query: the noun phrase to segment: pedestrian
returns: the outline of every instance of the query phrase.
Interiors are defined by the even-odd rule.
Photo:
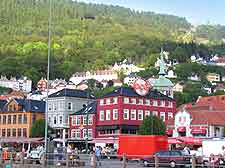
[[[100,146],[97,146],[95,150],[95,153],[97,161],[97,166],[101,166],[101,153],[102,151]]]

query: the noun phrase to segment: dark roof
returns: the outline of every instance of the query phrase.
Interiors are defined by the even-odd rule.
[[[122,96],[135,97],[140,97],[154,99],[158,99],[174,101],[175,100],[163,94],[156,90],[151,90],[147,95],[143,96],[138,95],[133,88],[124,86],[122,86],[103,96],[102,97],[102,98],[118,96]]]
[[[74,89],[70,89],[66,88],[64,89],[63,89],[57,92],[50,95],[49,94],[50,99],[52,97],[72,97],[87,98],[94,98],[94,96],[92,95],[89,96],[88,92],[86,91]]]
[[[5,105],[7,104],[7,101],[5,100],[0,100],[0,110],[3,110]]]
[[[45,112],[45,101],[32,100],[28,99],[12,99],[15,100],[21,107],[22,105],[22,110],[20,111],[27,112]],[[7,105],[7,101],[4,105],[4,108],[1,110],[7,112],[8,110]]]
[[[72,115],[86,115],[87,113],[90,114],[95,114],[97,111],[97,101],[94,101],[92,102],[85,107],[80,110],[76,112],[71,114]]]

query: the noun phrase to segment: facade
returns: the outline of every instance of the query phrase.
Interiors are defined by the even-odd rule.
[[[209,82],[219,82],[220,80],[220,75],[215,73],[208,73],[206,77]]]
[[[141,78],[135,74],[132,73],[132,74],[127,75],[124,79],[124,84],[128,84],[127,85],[132,87],[135,81],[139,78]]]
[[[30,137],[30,131],[32,126],[35,122],[35,121],[40,119],[44,119],[45,111],[45,102],[43,101],[39,101],[24,99],[12,99],[8,101],[4,100],[0,100],[0,136],[3,137],[15,137],[13,138],[22,137]]]
[[[184,108],[180,110],[175,114],[174,121],[172,118],[169,122],[168,120],[167,126],[168,130],[167,132],[169,136],[177,137],[181,137],[185,136],[190,137],[223,137],[223,135],[225,119],[224,111],[203,110],[191,108],[187,109]]]
[[[50,95],[47,101],[48,113],[48,124],[54,129],[58,130],[60,135],[62,135],[64,139],[65,138],[67,133],[67,129],[69,128],[69,118],[68,120],[69,114],[70,114],[80,110],[81,109],[93,99],[93,96],[88,94],[88,92],[80,90],[72,89],[64,89]]]
[[[26,92],[28,92],[26,93],[31,92],[32,88],[32,81],[27,79],[27,77],[24,77],[20,79],[13,78],[9,79],[5,78],[7,77],[1,76],[0,81],[0,86],[13,89],[13,90]]]
[[[181,82],[179,82],[175,84],[173,88],[173,91],[176,92],[183,92],[183,90],[185,86],[185,84]]]
[[[176,111],[176,102],[171,98],[162,94],[155,90],[151,91],[145,96],[141,96],[137,94],[133,88],[129,87],[121,87],[99,98],[95,101],[86,107],[70,115],[70,138],[74,140],[85,140],[86,131],[88,128],[88,137],[92,142],[111,143],[116,143],[119,135],[124,134],[136,134],[144,118],[149,115],[155,115],[159,116],[162,120],[166,121],[173,117]],[[90,120],[88,126],[86,125],[87,117],[88,112],[88,120]]]
[[[154,80],[149,81],[151,84],[153,88],[154,89],[158,90],[160,92],[165,95],[169,96],[169,97],[173,98],[173,86],[174,86],[172,82],[168,79],[165,77],[166,73],[165,71],[166,67],[163,56],[163,51],[161,51],[161,58],[160,65],[159,78]]]

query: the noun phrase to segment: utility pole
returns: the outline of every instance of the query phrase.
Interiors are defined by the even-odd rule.
[[[49,86],[49,81],[50,67],[50,63],[51,47],[51,28],[52,12],[52,0],[49,0],[49,9],[48,26],[48,58],[47,75],[47,90],[45,112],[45,152],[47,153],[48,136],[48,102]]]

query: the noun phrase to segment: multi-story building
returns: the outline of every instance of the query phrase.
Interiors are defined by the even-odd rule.
[[[74,111],[78,111],[81,109],[93,99],[93,96],[91,95],[86,91],[79,90],[73,89],[68,89],[66,88],[50,95],[47,101],[48,113],[48,123],[53,129],[57,130],[58,134],[62,137],[60,138],[65,138],[67,134],[67,130],[69,127],[69,122],[68,118],[69,114],[76,112]]]
[[[129,87],[121,87],[97,99],[96,104],[94,103],[80,111],[76,112],[71,115],[70,123],[70,127],[71,137],[75,139],[77,138],[80,139],[84,138],[84,136],[86,128],[85,124],[88,111],[89,108],[92,121],[90,125],[88,125],[89,135],[92,131],[92,138],[94,142],[100,139],[105,143],[116,140],[120,134],[137,134],[137,131],[143,120],[146,116],[153,115],[159,116],[163,121],[167,121],[168,119],[172,118],[176,111],[176,104],[175,100],[155,90],[151,90],[149,93],[144,96],[137,94],[133,88]]]
[[[32,88],[32,81],[27,79],[27,77],[24,77],[20,79],[12,78],[9,79],[5,78],[7,77],[1,76],[0,81],[0,86],[13,89],[14,90],[27,92],[31,92]]]
[[[44,101],[40,101],[25,99],[13,99],[13,98],[8,101],[4,100],[0,100],[0,136],[3,137],[30,137],[30,131],[32,126],[35,122],[35,121],[40,119],[44,119],[45,111],[45,103]]]
[[[220,75],[216,73],[208,73],[206,77],[209,82],[219,82],[220,80]]]

